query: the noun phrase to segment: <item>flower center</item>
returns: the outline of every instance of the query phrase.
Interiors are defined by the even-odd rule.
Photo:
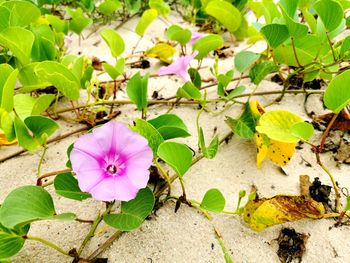
[[[110,175],[115,175],[118,171],[118,167],[116,165],[112,164],[111,164],[109,165],[108,165],[106,169],[108,173],[112,174]]]

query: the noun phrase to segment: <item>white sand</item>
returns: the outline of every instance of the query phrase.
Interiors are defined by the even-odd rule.
[[[100,257],[108,257],[109,262],[224,262],[223,253],[214,235],[213,226],[217,227],[221,233],[234,262],[279,262],[277,255],[277,242],[273,241],[278,235],[282,225],[271,227],[260,233],[255,232],[246,227],[240,217],[220,214],[215,216],[211,222],[195,209],[182,205],[178,212],[174,214],[174,203],[169,202],[137,230],[123,235]],[[227,202],[227,210],[235,208],[239,190],[249,190],[252,184],[256,185],[261,196],[268,197],[278,194],[299,194],[299,174],[308,174],[311,178],[320,177],[322,182],[330,184],[329,178],[316,164],[314,156],[306,145],[303,150],[298,150],[292,160],[285,168],[288,175],[282,174],[279,168],[266,159],[259,171],[256,167],[255,160],[256,150],[253,142],[234,137],[229,143],[221,146],[217,157],[213,160],[204,159],[192,167],[184,177],[188,198],[200,201],[205,192],[211,188],[219,188],[225,195]],[[334,220],[303,220],[298,222],[288,223],[282,226],[295,227],[296,231],[310,234],[302,262],[347,262],[350,255],[350,242],[349,227],[333,228]],[[33,154],[25,154],[0,164],[1,173],[0,180],[1,189],[0,204],[10,191],[22,185],[35,183],[37,166],[41,152]],[[41,221],[32,224],[30,234],[46,238],[68,250],[79,246],[89,229],[89,225],[75,222]],[[28,241],[20,253],[14,258],[13,262],[39,263],[71,262],[71,258],[63,256],[55,251],[36,242]],[[49,190],[54,196],[57,212],[75,212],[79,218],[93,219],[97,211],[104,207],[98,202],[91,200],[80,202],[67,200],[56,195],[50,186]],[[65,168],[67,146],[76,140],[77,136],[72,136],[49,146],[43,165],[43,173]],[[98,57],[102,60],[113,61],[105,44],[96,33],[84,40],[80,48],[76,40],[70,52],[75,54],[79,51]],[[235,106],[218,117],[214,117],[207,113],[202,114],[200,121],[208,141],[216,126],[222,137],[229,129],[224,122],[225,115],[236,116],[241,112],[241,106]],[[179,115],[185,122],[193,136],[181,140],[197,150],[197,140],[195,122],[197,106],[176,106],[172,112]],[[173,95],[182,82],[175,77],[150,78],[149,96],[156,89],[164,97]],[[287,109],[307,119],[303,106],[304,97],[300,95],[286,95],[281,104],[275,104],[267,109]],[[330,154],[323,154],[322,159],[331,170],[342,187],[348,187],[350,182],[350,166],[342,165],[337,168]],[[163,20],[159,19],[152,24],[138,47],[137,51],[143,51],[152,46],[157,36],[162,38],[166,25]],[[127,44],[125,54],[129,54],[139,37],[132,31],[137,20],[133,19],[118,30]],[[103,223],[101,229],[88,245],[84,255],[88,255],[115,231],[110,228],[103,232]],[[141,116],[132,105],[118,107],[123,113],[116,119],[130,124],[134,118]],[[167,112],[168,106],[152,106],[149,111],[149,118]],[[75,122],[60,122],[61,127],[57,135],[79,127]],[[263,80],[258,91],[277,89],[282,89],[277,84]],[[225,72],[233,67],[233,58],[220,61],[220,71]],[[19,149],[17,146],[1,147],[0,158]],[[161,63],[152,59],[150,73],[156,73]],[[264,104],[273,100],[277,96],[264,96],[257,98]],[[171,14],[169,21],[183,23],[179,16]],[[312,164],[311,168],[301,163],[301,156]],[[174,194],[181,194],[177,181],[174,185]],[[237,52],[247,47],[242,43],[233,49]],[[265,46],[261,43],[252,48],[260,51]],[[250,91],[253,85],[246,79],[244,83]],[[215,87],[208,92],[209,97],[215,97]],[[213,58],[205,59],[205,65],[212,65]],[[203,69],[203,77],[210,77],[209,70]],[[129,76],[138,70],[134,69],[126,71]],[[118,98],[126,98],[125,93],[119,92]]]

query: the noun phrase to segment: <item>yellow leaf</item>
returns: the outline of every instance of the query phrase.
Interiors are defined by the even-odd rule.
[[[7,140],[5,135],[3,131],[1,129],[0,131],[0,146],[3,145],[11,145],[17,143],[17,140],[16,139],[10,142]]]
[[[306,218],[318,219],[322,217],[325,212],[323,204],[311,199],[306,199],[305,196],[279,195],[270,198],[257,199],[248,202],[244,208],[243,217],[246,224],[252,229],[256,231],[261,231],[270,226],[286,222],[290,222]]]
[[[266,112],[264,108],[260,105],[259,101],[250,101],[250,106],[253,116],[257,119],[259,119],[262,115],[263,114]]]
[[[165,43],[158,43],[153,47],[149,49],[145,52],[145,55],[148,57],[157,58],[166,63],[171,63],[171,59],[175,53],[176,51],[176,49],[170,45]]]
[[[287,143],[269,139],[266,135],[257,133],[255,135],[255,139],[257,147],[257,167],[260,168],[262,162],[266,157],[275,163],[282,166],[286,165],[292,157],[295,151],[296,143]]]

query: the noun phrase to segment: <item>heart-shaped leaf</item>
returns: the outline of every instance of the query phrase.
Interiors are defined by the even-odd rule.
[[[301,118],[293,113],[285,110],[274,110],[264,113],[259,120],[258,126],[256,126],[256,130],[260,133],[266,134],[270,139],[282,142],[291,143],[295,143],[299,141],[299,138],[293,135],[292,128],[294,124],[304,122]]]
[[[119,33],[114,30],[110,28],[107,28],[100,32],[100,34],[109,47],[113,56],[113,57],[117,57],[122,54],[125,48],[124,40],[123,39],[119,34]]]
[[[342,73],[338,75],[334,78],[332,79],[327,88],[324,95],[324,102],[327,108],[331,110],[336,113],[339,113],[346,105],[350,103],[350,90],[348,86],[348,84],[350,80],[350,70],[347,70]]]
[[[181,118],[174,114],[163,114],[156,118],[149,120],[148,122],[155,127],[165,140],[181,137],[186,137],[190,136],[190,134],[186,126],[182,120]]]
[[[213,0],[215,1],[210,1],[207,5],[205,9],[206,13],[212,16],[216,19],[232,33],[234,32],[238,29],[240,25],[242,20],[242,16],[239,10],[234,6],[228,2],[227,1],[219,0]]]
[[[191,165],[192,161],[192,153],[191,151],[186,145],[174,142],[164,142],[159,146],[158,151],[158,157],[162,159],[164,161],[181,177],[187,172]]]
[[[81,201],[91,197],[91,194],[84,192],[81,191],[78,185],[78,181],[77,180],[72,174],[73,173],[63,173],[57,175],[54,180],[54,186],[57,194],[67,198],[76,200]]]
[[[199,60],[203,59],[206,56],[212,51],[216,49],[221,47],[223,44],[223,40],[221,36],[219,35],[212,34],[205,36],[200,39],[197,41],[195,43],[192,47],[194,52],[196,50],[198,51],[198,55],[195,58]]]
[[[143,13],[135,29],[135,31],[138,35],[142,36],[144,35],[146,30],[148,27],[158,15],[158,11],[156,9],[152,9],[152,8],[143,12]]]
[[[109,214],[104,217],[104,221],[109,225],[117,229],[124,231],[130,231],[136,229],[140,227],[144,220],[152,211],[155,201],[153,193],[148,187],[140,190],[137,195],[133,200],[126,202],[122,202],[121,207],[121,212],[118,214]]]
[[[200,207],[206,210],[219,213],[222,212],[225,207],[226,200],[225,199],[222,193],[218,189],[214,188],[209,190],[205,193],[205,194],[202,200]]]
[[[164,142],[164,140],[162,136],[156,128],[146,121],[141,119],[136,119],[134,121],[135,125],[136,126],[132,127],[132,130],[138,133],[147,139],[150,147],[153,151],[154,156],[156,156],[159,145]]]

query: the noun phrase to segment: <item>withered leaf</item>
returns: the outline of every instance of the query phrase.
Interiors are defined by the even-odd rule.
[[[339,147],[337,150],[337,155],[333,158],[340,163],[350,164],[350,144],[347,140],[346,142],[343,138],[343,140],[341,140]]]
[[[316,219],[321,218],[325,211],[323,204],[311,199],[306,199],[305,196],[282,195],[278,195],[271,198],[257,198],[247,203],[244,209],[243,218],[246,224],[252,229],[256,231],[261,231],[270,226],[287,222],[295,221],[306,218],[311,218]]]
[[[331,129],[333,130],[350,131],[350,114],[346,107],[339,113],[339,114],[335,121],[334,122]],[[328,113],[326,114],[317,116],[313,116],[313,121],[318,124],[325,125],[323,126],[328,126],[329,122],[331,121],[334,115],[334,113]]]

